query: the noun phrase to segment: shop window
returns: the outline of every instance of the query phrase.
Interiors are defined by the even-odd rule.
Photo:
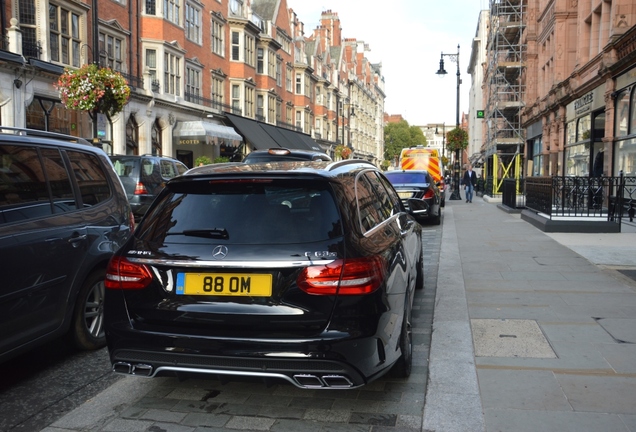
[[[615,136],[618,137],[626,136],[628,133],[629,99],[629,89],[621,91],[616,100],[615,125]]]

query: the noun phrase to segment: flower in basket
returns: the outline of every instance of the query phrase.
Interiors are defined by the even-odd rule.
[[[352,152],[352,149],[343,145],[338,145],[335,149],[335,154],[339,156],[343,159],[347,159],[351,156]]]
[[[58,90],[63,104],[67,109],[86,111],[96,111],[110,117],[122,111],[130,96],[130,88],[121,74],[108,68],[101,68],[95,64],[89,64],[77,69],[66,68],[64,72],[59,78],[55,86]]]
[[[447,149],[451,151],[462,150],[466,149],[468,145],[468,133],[463,129],[457,127],[450,131],[446,135],[446,145]]]

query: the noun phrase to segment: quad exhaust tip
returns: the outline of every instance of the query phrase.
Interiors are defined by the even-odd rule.
[[[155,371],[153,366],[147,364],[123,362],[117,362],[113,364],[112,370],[117,373],[140,376],[150,377],[155,373],[159,373],[163,370],[168,370],[199,373],[203,372],[208,373],[218,373],[231,375],[262,376],[273,376],[285,379],[291,382],[298,387],[310,389],[320,389],[329,388],[338,389],[353,388],[357,386],[346,376],[342,375],[329,375],[297,374],[290,378],[289,376],[280,374],[275,375],[258,373],[254,374],[229,373],[226,371],[205,371],[193,369],[189,370],[183,368],[161,367]]]

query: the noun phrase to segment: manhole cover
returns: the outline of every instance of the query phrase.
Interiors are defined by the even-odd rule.
[[[472,319],[471,323],[476,357],[513,357],[536,358],[556,358],[555,354],[535,320],[493,319]]]

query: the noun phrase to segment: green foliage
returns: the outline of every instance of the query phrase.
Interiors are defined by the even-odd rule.
[[[383,171],[387,171],[391,164],[391,161],[389,160],[383,160],[381,163],[380,167]]]
[[[466,149],[468,145],[468,133],[463,129],[457,127],[450,131],[446,135],[446,148],[451,151],[462,150]]]
[[[212,163],[225,163],[230,161],[229,157],[221,156],[219,156],[214,159]]]
[[[384,154],[386,160],[393,161],[400,155],[402,149],[419,145],[427,146],[427,142],[422,130],[416,126],[409,126],[408,122],[404,120],[399,122],[387,124],[384,129],[385,155]]]
[[[211,164],[212,162],[212,160],[207,156],[203,155],[196,158],[194,164],[196,166]]]

